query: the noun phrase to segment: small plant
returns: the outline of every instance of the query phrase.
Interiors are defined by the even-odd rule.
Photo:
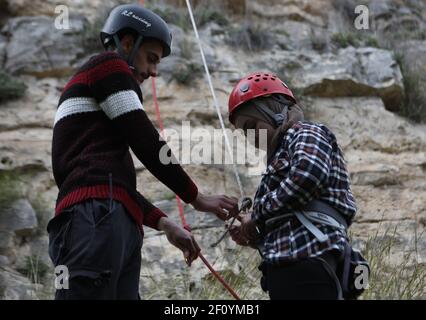
[[[201,76],[202,72],[202,66],[198,63],[193,61],[193,56],[194,46],[192,42],[188,40],[189,39],[185,37],[179,42],[180,56],[182,59],[181,63],[177,64],[177,65],[173,70],[171,74],[171,79],[175,80],[179,83],[184,85],[188,85],[197,78]]]
[[[268,299],[268,295],[260,289],[260,279],[262,275],[258,269],[261,259],[257,251],[250,249],[240,247],[231,253],[234,257],[234,264],[239,266],[239,270],[236,274],[234,270],[227,269],[220,273],[223,278],[241,299],[260,300]],[[231,295],[212,274],[208,274],[204,277],[202,287],[193,293],[194,298],[215,300],[222,299],[234,299]]]
[[[15,201],[23,197],[22,182],[17,174],[11,171],[0,171],[0,209],[7,207]]]
[[[210,22],[214,22],[221,26],[227,26],[229,23],[228,19],[219,11],[214,8],[210,7],[206,7],[198,6],[195,10],[194,14],[196,18],[197,25],[201,26],[201,27],[205,25]]]
[[[364,45],[366,46],[379,48],[380,46],[377,38],[373,36],[369,35],[371,36],[367,36],[364,40]]]
[[[327,40],[325,36],[321,35],[315,34],[312,32],[310,36],[311,44],[312,44],[312,48],[317,51],[322,52],[327,48]]]
[[[174,70],[172,73],[172,79],[176,80],[179,83],[184,85],[188,85],[198,77],[202,74],[202,66],[197,63],[191,61],[187,61],[186,63],[179,64]]]
[[[342,33],[337,33],[333,34],[331,38],[332,42],[342,48],[345,48],[349,46],[358,47],[360,46],[360,40],[358,35],[357,37],[357,34],[349,32],[340,32]]]
[[[100,32],[108,16],[109,10],[102,10],[97,16],[93,22],[86,22],[84,30],[81,35],[81,39],[82,45],[86,52],[87,53],[94,53],[98,52],[103,51],[103,47],[100,38]]]
[[[349,46],[358,47],[364,46],[375,47],[380,47],[378,40],[375,36],[364,32],[339,32],[341,33],[336,33],[331,36],[331,39],[334,44],[341,48],[345,48]]]
[[[188,12],[186,8],[173,8],[166,6],[161,7],[155,6],[148,6],[152,11],[156,13],[166,21],[167,23],[176,25],[185,31],[192,29],[192,24]],[[212,5],[206,4],[208,5],[199,5],[195,8],[193,13],[196,24],[200,28],[210,22],[214,22],[221,26],[225,26],[229,24],[228,19],[216,8]]]
[[[365,299],[424,299],[426,294],[425,290],[426,286],[426,266],[417,261],[417,253],[415,249],[406,250],[403,254],[402,262],[399,264],[392,263],[391,256],[397,249],[398,240],[396,236],[396,228],[387,228],[381,236],[378,231],[366,241],[363,253],[370,265],[371,271],[369,282],[369,287],[360,298]]]
[[[245,23],[238,27],[232,27],[228,32],[228,34],[225,40],[228,45],[235,47],[239,47],[248,51],[253,52],[259,51],[267,49],[271,47],[273,43],[273,39],[268,30],[264,29],[258,25]]]
[[[416,122],[426,122],[426,80],[423,75],[417,69],[411,68],[407,65],[403,54],[396,54],[395,59],[400,66],[403,78],[403,82],[405,91],[405,95],[399,111],[399,114],[412,120]]]
[[[0,71],[0,102],[12,99],[14,99],[22,97],[25,93],[27,87],[24,83],[20,81],[3,71]]]
[[[173,8],[166,6],[162,7],[154,6],[147,6],[148,8],[157,14],[162,18],[169,24],[171,24],[175,25],[179,27],[185,31],[189,30],[191,27],[191,23],[188,15],[186,11],[180,8]]]
[[[17,269],[17,271],[27,276],[33,283],[37,284],[41,284],[41,282],[43,278],[50,269],[37,255],[34,255],[26,257],[25,261],[25,265],[22,267]]]

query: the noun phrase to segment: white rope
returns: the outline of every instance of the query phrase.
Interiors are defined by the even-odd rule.
[[[233,154],[225,128],[224,122],[222,117],[217,99],[215,93],[210,74],[205,57],[198,31],[194,18],[191,5],[189,0],[186,0],[186,2],[194,31],[201,55],[208,82],[213,99],[214,105],[216,109],[224,136],[227,149],[231,157],[233,168],[234,173],[240,190],[240,193],[242,197],[245,195],[240,178],[238,172],[237,168],[233,160]]]

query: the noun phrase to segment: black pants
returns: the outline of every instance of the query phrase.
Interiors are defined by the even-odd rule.
[[[263,281],[271,300],[332,300],[341,299],[341,291],[340,284],[336,275],[337,258],[332,255],[327,253],[319,258],[313,258],[299,261],[289,264],[279,266],[267,265],[263,265],[264,275]]]
[[[90,199],[64,210],[61,214],[50,221],[47,228],[49,235],[49,254],[54,266],[65,266],[69,272],[68,290],[62,280],[60,288],[56,290],[55,299],[138,299],[139,282],[141,262],[142,235],[137,225],[120,202],[107,200]]]

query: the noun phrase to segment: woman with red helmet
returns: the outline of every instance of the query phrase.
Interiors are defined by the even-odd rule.
[[[240,80],[231,93],[229,100],[229,120],[237,128],[243,130],[245,135],[249,137],[250,130],[254,131],[255,140],[253,145],[267,150],[267,166],[255,196],[252,214],[240,216],[241,225],[232,227],[230,231],[234,241],[241,245],[249,246],[259,249],[263,261],[260,268],[263,273],[261,284],[263,289],[268,292],[271,299],[331,299],[356,298],[365,288],[366,283],[354,281],[356,276],[353,266],[362,265],[367,274],[362,275],[368,280],[369,265],[358,251],[353,249],[349,244],[347,229],[354,217],[357,209],[350,185],[349,175],[342,152],[333,133],[322,124],[305,121],[302,110],[288,86],[274,74],[262,72],[250,74]],[[262,128],[267,138],[266,146],[261,146],[259,137],[262,133]]]

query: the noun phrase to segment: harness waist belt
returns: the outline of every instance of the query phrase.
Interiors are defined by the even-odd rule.
[[[306,211],[310,211],[315,212],[320,214],[319,217],[323,215],[332,217],[333,218],[347,229],[348,227],[347,223],[343,215],[331,206],[324,202],[319,200],[313,200],[302,210]]]
[[[277,223],[294,216],[321,242],[327,241],[327,236],[316,227],[312,222],[315,222],[337,228],[345,233],[348,227],[345,219],[339,212],[324,202],[318,200],[314,200],[302,210],[284,214],[267,220],[265,226],[267,232],[271,231],[277,224]]]

